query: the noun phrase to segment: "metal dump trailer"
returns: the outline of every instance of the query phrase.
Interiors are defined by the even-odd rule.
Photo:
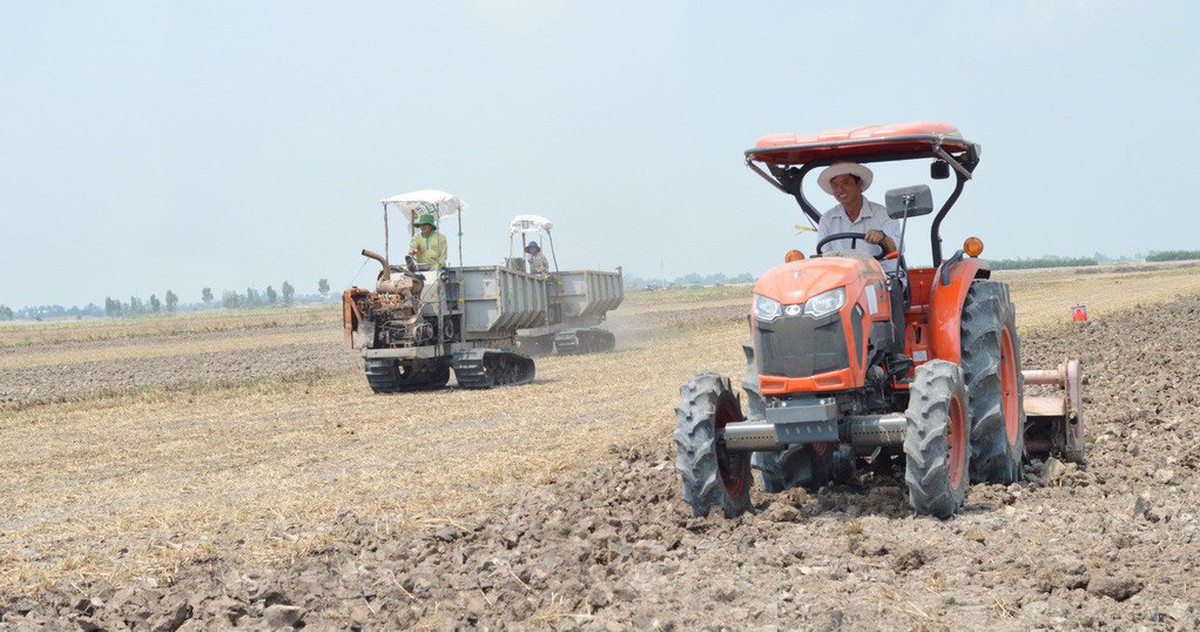
[[[544,281],[532,275],[502,266],[476,266],[447,269],[451,297],[455,302],[461,297],[463,320],[463,339],[469,341],[511,337],[516,330],[536,325],[546,319],[548,304]]]
[[[612,351],[615,346],[615,335],[598,327],[605,319],[608,312],[617,308],[624,299],[623,279],[620,270],[614,271],[583,270],[558,272],[547,276],[544,280],[548,302],[547,318],[536,326],[524,328],[520,331],[520,348],[535,353],[547,353],[552,350],[560,354]]]
[[[615,347],[615,335],[599,327],[608,312],[617,308],[625,298],[621,268],[611,271],[587,270],[558,270],[551,229],[553,224],[544,217],[536,215],[519,215],[510,222],[510,242],[509,265],[516,269],[529,271],[545,282],[548,305],[547,318],[535,325],[521,328],[519,342],[521,350],[536,354],[555,351],[561,354],[609,351]],[[551,259],[546,259],[538,242],[530,238],[535,236],[550,245]],[[519,235],[522,249],[528,259],[513,256]]]

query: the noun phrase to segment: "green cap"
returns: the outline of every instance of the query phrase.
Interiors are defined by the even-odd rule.
[[[425,213],[420,215],[414,222],[413,225],[418,227],[423,224],[429,224],[435,228],[437,227],[435,215],[429,213]]]

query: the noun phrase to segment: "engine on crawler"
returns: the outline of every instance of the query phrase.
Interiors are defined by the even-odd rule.
[[[389,348],[416,347],[434,343],[438,333],[438,319],[422,299],[426,286],[426,281],[421,273],[392,266],[381,271],[374,292],[359,292],[352,297],[364,319],[364,326],[373,329],[371,348]],[[444,318],[442,327],[445,341],[455,340],[455,328],[453,318]]]

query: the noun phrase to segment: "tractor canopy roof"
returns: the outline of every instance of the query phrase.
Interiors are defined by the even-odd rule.
[[[936,215],[931,227],[933,259],[936,266],[942,261],[939,229],[942,221],[961,193],[965,182],[970,179],[979,161],[982,147],[965,139],[953,124],[941,122],[922,121],[888,125],[881,125],[829,130],[812,134],[772,134],[760,137],[753,148],[745,151],[746,165],[781,191],[793,196],[812,222],[819,222],[821,214],[804,195],[802,183],[806,175],[815,169],[841,161],[865,163],[921,159],[932,159],[931,178],[947,178],[952,169],[956,178],[955,188]]]
[[[432,214],[439,220],[457,215],[467,208],[467,204],[452,194],[437,190],[427,189],[392,196],[380,200],[385,209],[390,206],[402,212],[410,222],[415,220],[424,214]]]
[[[542,216],[531,214],[522,214],[514,217],[510,222],[510,235],[515,234],[528,234],[542,231],[549,232],[553,227],[552,222],[546,218]]]
[[[923,121],[888,125],[881,125],[829,130],[811,134],[770,134],[759,138],[754,148],[745,151],[747,159],[773,165],[801,165],[811,163],[825,164],[845,160],[865,162],[925,157],[940,157],[944,153],[954,157],[968,158],[967,162],[977,162],[979,147],[963,138],[960,132],[950,123]],[[974,156],[961,156],[973,152]]]

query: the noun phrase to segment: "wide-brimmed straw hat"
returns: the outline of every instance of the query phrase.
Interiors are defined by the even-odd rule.
[[[861,180],[863,192],[867,190],[873,181],[873,172],[865,166],[857,163],[849,162],[838,162],[824,169],[818,176],[818,183],[821,189],[827,193],[833,195],[831,180],[838,175],[850,174],[856,176]]]
[[[430,224],[433,228],[437,228],[436,217],[430,213],[426,213],[421,215],[414,221],[413,225],[418,227],[424,224]]]
[[[526,247],[524,248],[524,252],[532,254],[535,250],[540,250],[539,244],[535,241],[530,241]]]

